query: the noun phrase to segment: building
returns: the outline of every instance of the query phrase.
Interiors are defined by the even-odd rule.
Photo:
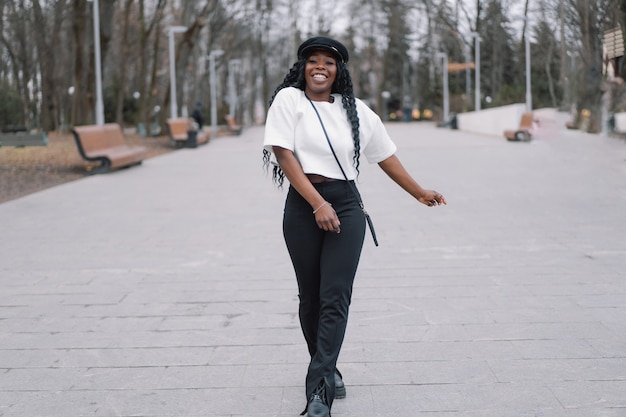
[[[610,79],[620,75],[624,64],[624,40],[622,31],[620,27],[618,27],[604,32],[604,38],[603,51],[604,59],[603,72]]]

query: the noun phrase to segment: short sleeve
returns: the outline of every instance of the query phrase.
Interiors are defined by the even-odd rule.
[[[365,147],[362,152],[369,163],[379,163],[393,155],[397,151],[397,147],[390,137],[382,121],[378,115],[360,100],[357,100],[357,106],[359,114],[360,122],[362,126],[361,133],[367,138]]]
[[[296,110],[298,101],[298,97],[294,88],[286,88],[279,91],[275,97],[273,102],[268,111],[265,127],[263,148],[272,152],[272,146],[278,146],[289,150],[294,151],[295,147],[295,132],[297,119],[298,115]]]

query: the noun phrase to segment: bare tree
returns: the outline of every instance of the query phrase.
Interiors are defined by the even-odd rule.
[[[139,39],[138,46],[139,49],[135,55],[139,58],[138,75],[138,91],[140,95],[139,108],[140,121],[146,126],[150,126],[150,112],[152,108],[156,103],[156,84],[160,44],[161,37],[159,33],[161,29],[161,23],[164,17],[164,11],[166,4],[166,0],[158,0],[151,15],[146,12],[145,0],[138,0],[138,4],[139,12],[137,16],[138,24],[138,35]],[[156,33],[150,49],[149,43],[152,33]],[[148,63],[151,57],[151,65]]]
[[[22,114],[20,119],[27,127],[37,122],[32,118],[36,114],[33,110],[33,95],[30,86],[37,88],[39,84],[36,81],[36,57],[34,53],[34,49],[28,46],[32,41],[32,36],[29,29],[32,25],[32,19],[28,8],[23,1],[19,2],[7,2],[5,5],[6,20],[2,24],[11,32],[11,37],[5,36],[4,31],[0,33],[0,41],[4,46],[6,53],[11,65],[11,70],[15,85],[20,97],[22,106],[21,110]]]
[[[35,42],[41,78],[41,127],[46,131],[56,130],[61,123],[59,119],[61,104],[59,99],[62,93],[58,86],[63,84],[59,79],[57,69],[57,54],[62,37],[62,18],[66,12],[65,3],[61,1],[53,2],[48,13],[45,13],[40,4],[39,0],[33,0],[32,7],[34,25],[40,29],[35,36]]]
[[[118,67],[120,72],[117,75],[117,81],[114,86],[114,92],[117,97],[115,113],[115,119],[117,123],[122,124],[124,120],[123,109],[124,111],[124,102],[128,89],[126,81],[127,77],[129,54],[130,56],[130,19],[134,0],[124,0],[121,12],[122,16],[122,37],[121,41]]]
[[[391,106],[395,109],[400,109],[403,97],[404,66],[408,61],[408,44],[407,40],[409,31],[405,20],[407,7],[402,0],[390,0],[383,3],[383,9],[387,15],[387,26],[388,30],[387,35],[387,48],[385,49],[383,69],[382,88],[390,92],[391,96],[390,100]]]
[[[93,95],[93,91],[90,86],[86,74],[89,68],[85,63],[86,59],[85,46],[84,42],[87,37],[87,2],[80,0],[72,0],[72,29],[74,49],[73,50],[73,59],[69,62],[73,62],[73,83],[74,91],[70,119],[73,124],[79,124],[86,123],[89,109],[93,109],[93,105],[88,104],[88,97]]]
[[[590,112],[588,131],[598,133],[601,129],[601,100],[603,92],[602,59],[602,36],[605,30],[612,28],[617,24],[617,17],[612,13],[618,0],[567,0],[568,10],[566,14],[566,22],[576,41],[578,56],[578,69],[576,73],[576,92],[578,115],[584,108]]]
[[[442,100],[435,52],[447,52],[450,62],[465,62],[463,46],[474,47],[470,32],[478,32],[482,40],[481,66],[482,90],[493,98],[493,105],[523,101],[524,86],[522,46],[533,30],[532,61],[533,101],[540,106],[575,101],[579,110],[588,109],[594,114],[591,130],[598,131],[602,88],[602,35],[604,30],[626,25],[626,2],[618,0],[541,0],[537,9],[529,0],[418,0],[350,0],[347,30],[335,34],[330,23],[336,6],[332,0],[321,0],[311,7],[301,0],[176,0],[100,0],[100,33],[93,39],[93,3],[82,0],[0,0],[0,116],[0,124],[17,123],[42,126],[47,130],[58,129],[60,125],[92,123],[94,119],[95,95],[95,40],[101,45],[104,102],[106,121],[150,125],[155,119],[153,109],[169,107],[170,97],[166,28],[171,25],[185,25],[187,32],[176,36],[176,68],[179,102],[188,105],[199,99],[206,103],[210,92],[205,59],[209,51],[221,48],[225,53],[217,60],[219,101],[216,109],[221,117],[227,110],[226,89],[227,63],[233,59],[241,59],[240,95],[245,108],[241,113],[242,121],[262,120],[262,113],[274,88],[293,61],[293,51],[305,36],[323,34],[340,38],[351,50],[350,68],[356,93],[379,111],[382,107],[381,89],[390,90],[398,102],[410,94],[414,103],[431,106]],[[515,3],[531,18],[523,27],[521,39],[514,35],[508,9]],[[465,82],[465,73],[451,74],[450,93],[459,96],[472,84]],[[66,117],[71,97],[71,117]],[[552,23],[562,15],[558,26]]]

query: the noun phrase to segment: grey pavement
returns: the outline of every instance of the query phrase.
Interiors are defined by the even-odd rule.
[[[432,123],[388,124],[389,132],[399,146],[398,156],[421,184],[444,193],[450,204],[434,209],[418,204],[373,166],[363,162],[359,188],[377,229],[381,247],[375,248],[368,234],[355,286],[348,332],[339,362],[348,390],[347,399],[334,401],[333,417],[625,417],[626,411],[626,143],[622,140],[561,129],[562,123],[545,121],[532,143],[510,143],[501,138],[435,128]],[[0,205],[0,416],[33,417],[121,416],[296,417],[304,406],[304,380],[308,357],[297,319],[297,289],[280,231],[285,190],[277,190],[261,168],[262,127],[252,127],[238,137],[219,138],[196,150],[184,149],[146,161],[142,166],[72,182]]]

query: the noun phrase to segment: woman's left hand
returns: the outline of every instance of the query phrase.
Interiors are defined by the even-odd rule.
[[[443,204],[447,204],[445,197],[441,194],[435,191],[431,190],[424,190],[423,194],[417,200],[430,207],[438,206]]]
[[[443,204],[447,204],[446,199],[439,193],[435,191],[423,189],[410,175],[402,165],[400,161],[396,155],[392,155],[378,164],[384,172],[406,191],[420,202],[430,207],[438,206]]]

